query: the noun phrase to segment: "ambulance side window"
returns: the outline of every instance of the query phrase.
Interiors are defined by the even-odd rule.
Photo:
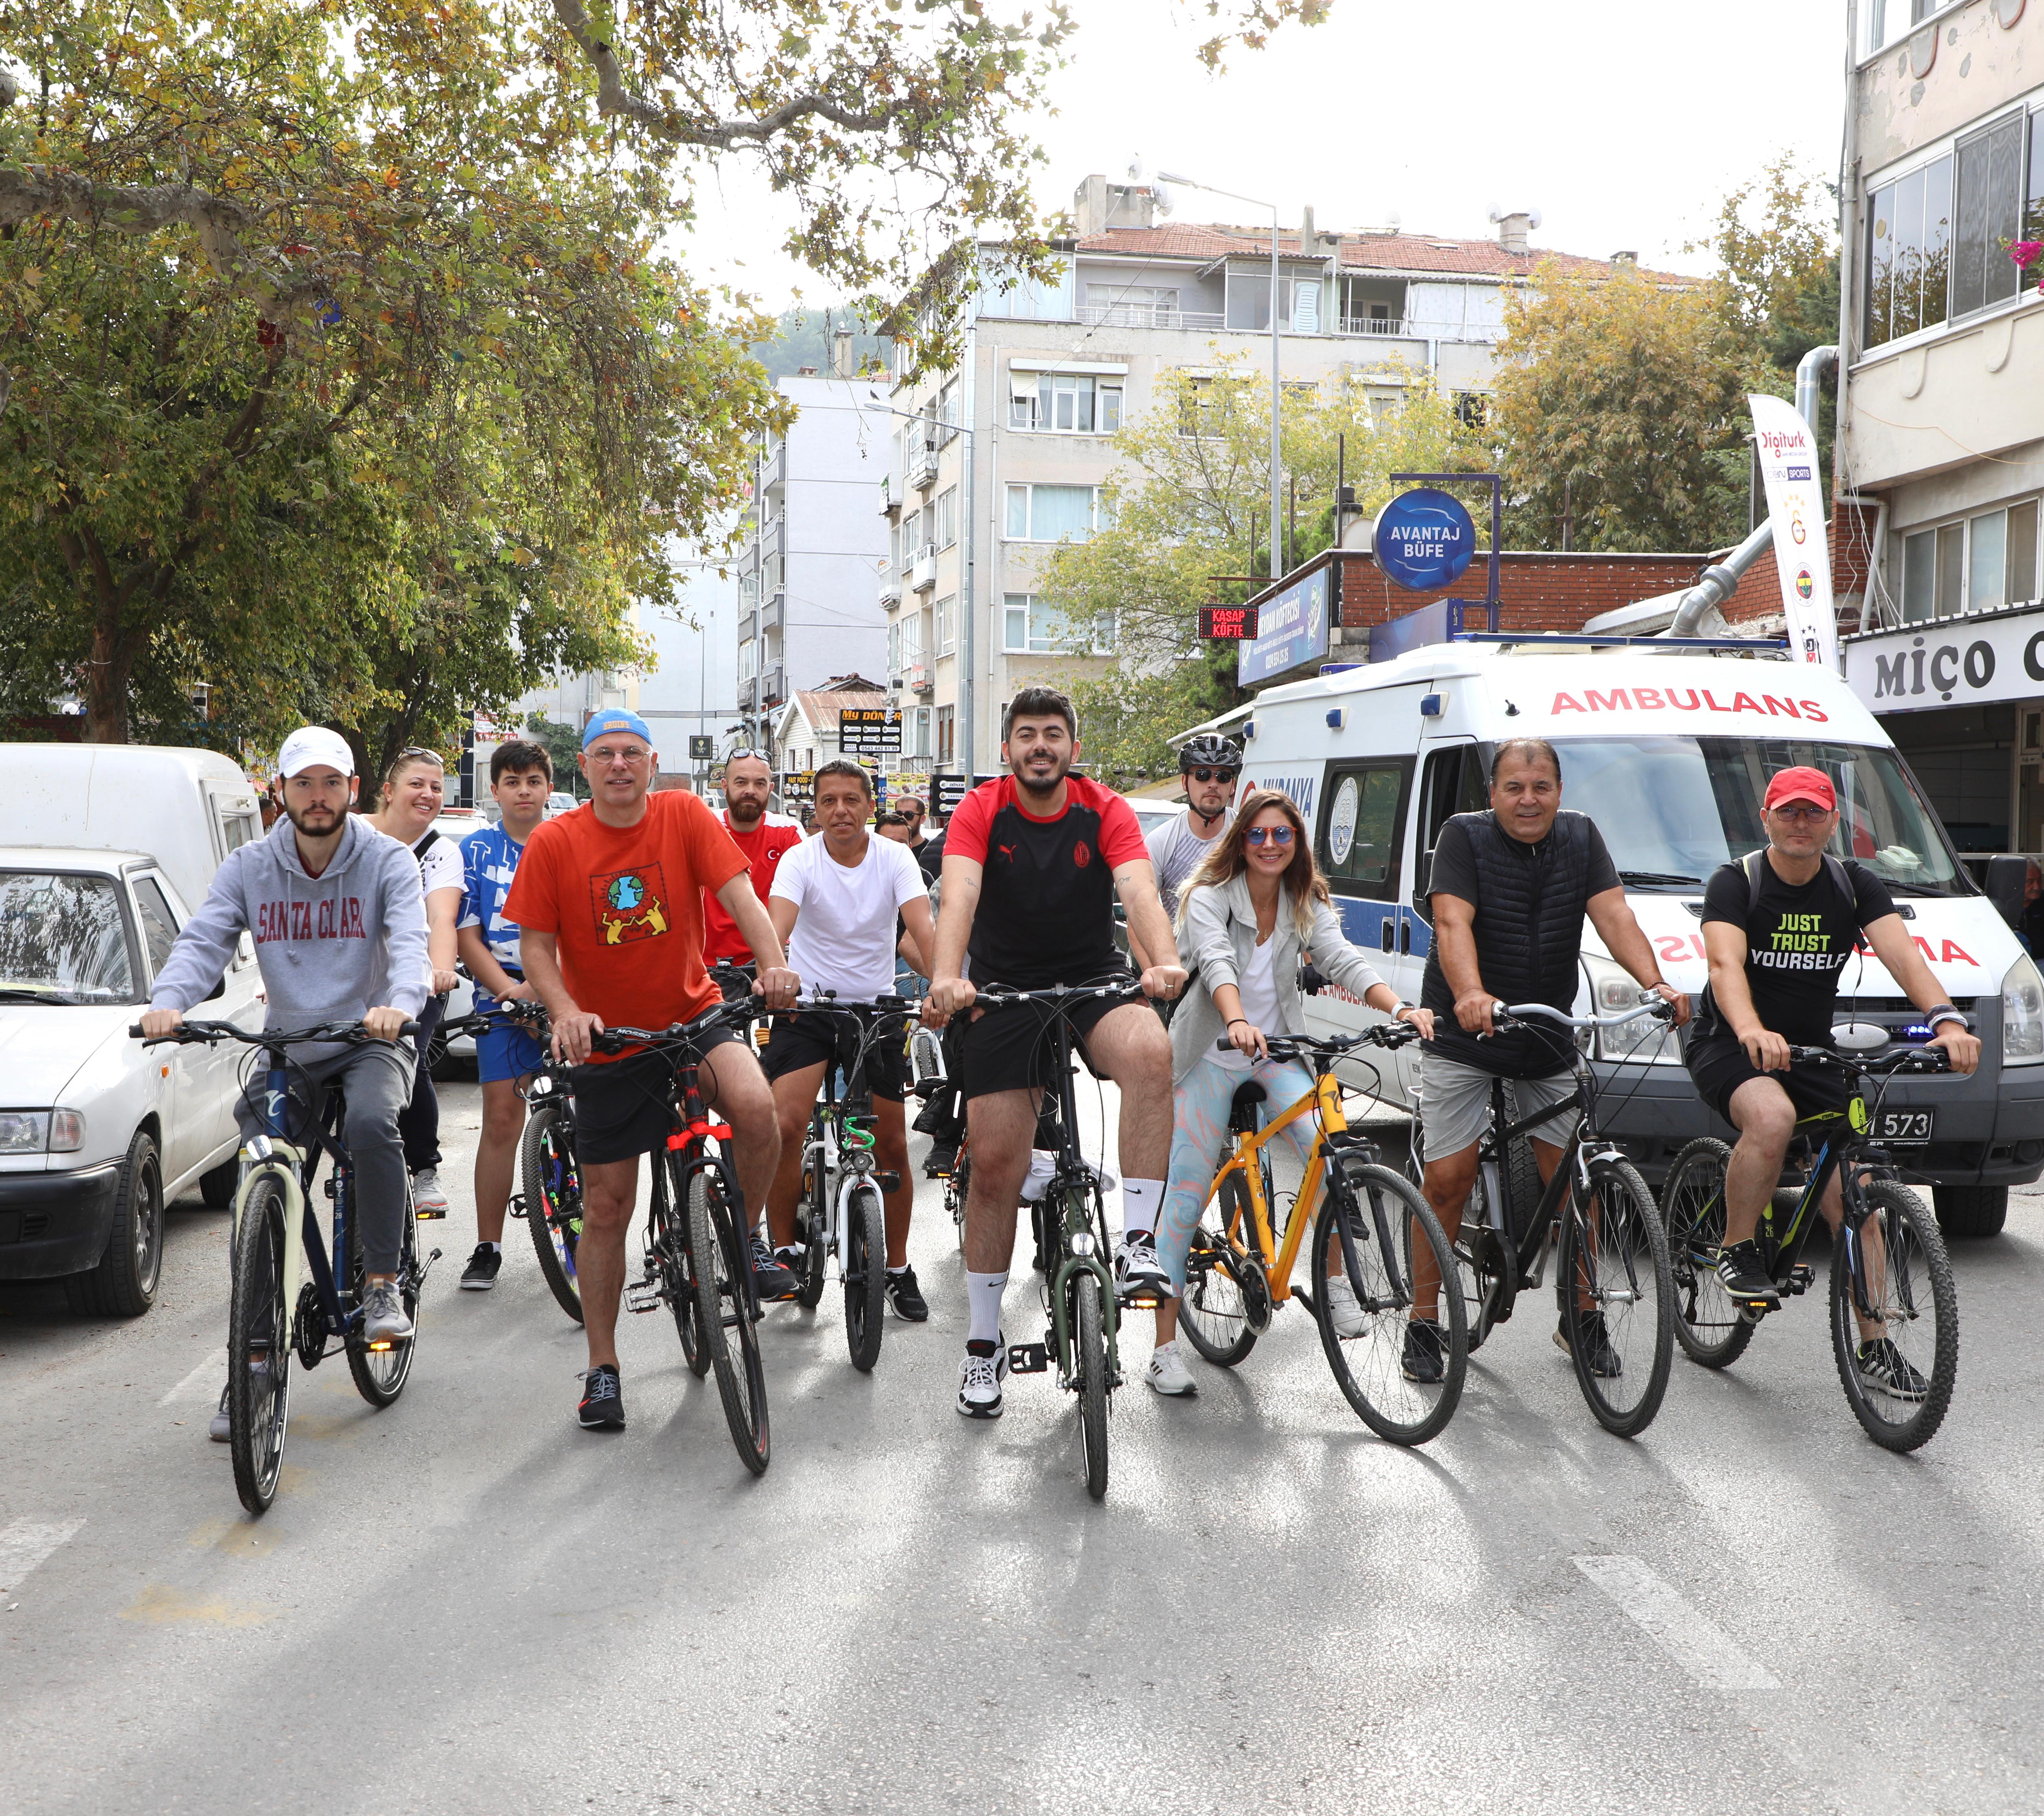
[[[1431,925],[1431,911],[1428,893],[1431,857],[1441,829],[1448,819],[1458,813],[1484,811],[1489,805],[1485,751],[1477,745],[1457,745],[1429,754],[1422,781],[1420,853],[1416,862],[1412,906]]]
[[[1400,832],[1404,821],[1413,762],[1410,758],[1329,766],[1324,787],[1318,854],[1322,870],[1335,893],[1367,900],[1391,901],[1397,898],[1400,857]]]

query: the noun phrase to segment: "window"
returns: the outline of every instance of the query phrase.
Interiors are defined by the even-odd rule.
[[[133,886],[143,935],[148,968],[153,977],[167,961],[176,938],[175,923],[159,885],[152,877],[137,877]]]
[[[1950,0],[1867,0],[1865,53],[1870,56],[1940,10]]]
[[[955,616],[955,595],[938,598],[933,606],[934,639],[932,653],[936,655],[947,653],[953,648],[953,622]]]
[[[1225,289],[1225,326],[1231,330],[1267,332],[1270,326],[1270,302],[1272,282],[1267,263],[1260,268],[1231,269],[1227,273]],[[1293,281],[1280,275],[1278,294],[1281,317],[1291,313]]]
[[[741,683],[752,679],[757,673],[757,642],[749,638],[740,642],[738,652],[738,675]]]
[[[1215,381],[1208,378],[1188,381],[1182,391],[1179,432],[1181,436],[1195,438],[1219,435],[1221,432],[1220,417],[1220,401]]]
[[[2044,240],[2044,109],[2031,113],[2029,123],[2028,167],[2029,175],[2022,236],[2025,240]],[[2027,289],[2044,282],[2044,259],[2033,263],[2021,274],[2020,282]]]
[[[1074,625],[1066,615],[1032,594],[1009,593],[1004,597],[1005,649],[1010,653],[1051,653],[1108,655],[1114,651],[1114,632],[1112,616],[1096,620],[1089,627]]]
[[[990,283],[982,293],[979,313],[984,316],[1025,319],[1066,321],[1072,319],[1072,286],[1070,266],[1064,266],[1055,278],[1047,282],[1011,279],[998,289]]]
[[[934,540],[939,547],[948,547],[957,541],[958,489],[955,486],[941,493],[936,501]]]
[[[940,763],[950,763],[955,760],[955,708],[948,705],[936,708],[936,761]]]
[[[2022,163],[2027,119],[2018,113],[1959,143],[1957,152],[1955,218],[1950,313],[1955,319],[2015,295],[2019,274],[2008,253],[2007,244],[2020,236]]]
[[[1010,485],[1006,488],[1006,520],[1005,535],[1010,539],[1047,542],[1087,539],[1097,528],[1105,527],[1099,488],[1083,486]]]
[[[1395,900],[1398,883],[1399,845],[1405,786],[1411,765],[1409,758],[1336,770],[1327,780],[1326,820],[1321,833],[1321,863],[1331,885],[1339,893],[1380,900]]]
[[[901,659],[905,670],[912,670],[920,666],[923,661],[923,614],[920,613],[904,617],[899,623],[901,640]]]
[[[1112,283],[1089,283],[1086,287],[1086,317],[1101,324],[1116,326],[1168,327],[1178,326],[1180,292],[1177,288]]]
[[[912,754],[926,761],[931,755],[932,710],[926,706],[915,709]]]
[[[1432,856],[1443,826],[1456,813],[1483,811],[1489,804],[1484,754],[1475,744],[1463,744],[1435,752],[1428,756],[1422,788],[1420,843],[1410,905],[1430,925],[1432,919],[1428,888]]]
[[[1089,374],[1047,373],[1033,375],[1034,390],[1026,389],[1032,375],[1015,374],[1010,420],[1012,428],[1042,432],[1112,435],[1122,425],[1123,384],[1120,378],[1105,378]]]
[[[901,654],[902,649],[901,624],[898,621],[889,622],[888,628],[888,649],[887,667],[889,676],[898,676],[902,671]]]
[[[1902,617],[1905,622],[1919,622],[2029,601],[2038,597],[2039,501],[2033,499],[1908,535],[1904,538]]]

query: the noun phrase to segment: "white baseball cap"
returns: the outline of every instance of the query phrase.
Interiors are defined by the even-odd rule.
[[[278,755],[278,774],[287,778],[316,765],[328,765],[351,777],[355,773],[354,755],[346,739],[332,729],[321,726],[305,726],[294,731],[285,740]]]

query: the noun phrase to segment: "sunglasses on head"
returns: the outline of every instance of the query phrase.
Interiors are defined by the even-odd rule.
[[[1268,841],[1280,847],[1290,845],[1293,839],[1293,830],[1289,824],[1273,827],[1253,827],[1245,831],[1245,841],[1252,847],[1260,847]]]
[[[771,759],[765,751],[748,747],[733,751],[726,754],[725,760],[726,763],[741,759],[756,759],[767,764],[771,769]]]
[[[1192,779],[1202,784],[1217,780],[1231,782],[1239,773],[1236,770],[1199,767],[1187,772]]]

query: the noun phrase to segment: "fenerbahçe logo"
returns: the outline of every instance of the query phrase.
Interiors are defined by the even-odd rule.
[[[1814,578],[1809,566],[1798,568],[1795,578],[1795,588],[1799,598],[1807,601],[1812,597],[1814,591]]]
[[[670,931],[662,866],[656,863],[645,867],[590,878],[592,904],[597,929],[603,943],[609,946],[657,937]]]

